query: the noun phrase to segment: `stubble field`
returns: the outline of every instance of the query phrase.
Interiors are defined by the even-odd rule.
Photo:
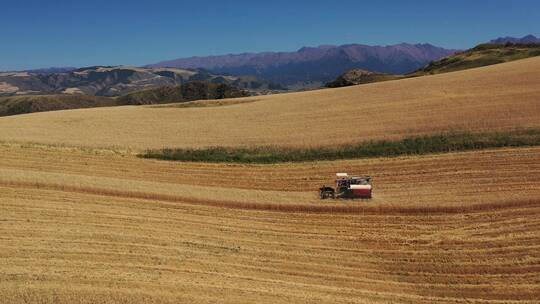
[[[139,159],[123,155],[10,144],[1,146],[0,177],[1,212],[0,221],[0,294],[7,302],[22,303],[254,303],[298,302],[357,303],[510,302],[535,303],[540,295],[540,233],[540,148],[507,149],[415,157],[262,166],[173,163]],[[342,202],[322,203],[316,199],[316,188],[322,183],[329,183],[337,168],[352,172],[365,172],[375,175],[375,199],[360,203]]]

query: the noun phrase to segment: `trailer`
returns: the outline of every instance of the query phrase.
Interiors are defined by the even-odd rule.
[[[331,187],[325,186],[319,188],[319,194],[321,199],[334,199],[338,198],[349,199],[372,199],[372,178],[369,176],[350,176],[346,173],[337,173],[335,181],[336,185],[335,189]]]

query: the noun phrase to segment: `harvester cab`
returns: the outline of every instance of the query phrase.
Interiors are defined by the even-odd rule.
[[[357,198],[364,199],[372,199],[372,191],[371,176],[350,176],[346,173],[336,173],[336,188],[324,186],[319,189],[321,199],[336,198],[344,198],[353,199]]]

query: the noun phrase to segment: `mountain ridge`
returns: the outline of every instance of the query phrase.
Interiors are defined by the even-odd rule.
[[[508,36],[504,37],[500,37],[489,41],[489,43],[496,44],[503,44],[507,43],[520,44],[540,44],[540,38],[538,38],[534,35],[530,34],[524,36],[520,38]]]
[[[433,61],[452,54],[457,51],[438,47],[425,43],[419,43],[415,44],[405,43],[383,46],[373,46],[352,43],[337,46],[331,45],[320,45],[316,47],[307,46],[291,52],[272,52],[246,53],[206,56],[195,56],[164,61],[145,66],[155,68],[161,67],[192,68],[202,68],[218,74],[243,75],[252,75],[271,82],[283,85],[291,85],[304,82],[318,82],[322,83],[332,80],[347,70],[358,68],[382,73],[401,74],[413,71]]]

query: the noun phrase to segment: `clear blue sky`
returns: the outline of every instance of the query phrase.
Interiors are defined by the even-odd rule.
[[[385,45],[403,42],[425,42],[449,48],[465,48],[501,36],[522,36],[526,34],[540,35],[540,1],[472,1],[404,0],[386,1],[320,0],[300,1],[290,0],[252,1],[236,0],[206,1],[94,0],[0,0],[0,30],[2,43],[0,49],[0,70],[15,70],[55,66],[124,65],[143,65],[163,60],[196,55],[213,55],[229,53],[267,51],[292,51],[304,46],[353,43]]]

